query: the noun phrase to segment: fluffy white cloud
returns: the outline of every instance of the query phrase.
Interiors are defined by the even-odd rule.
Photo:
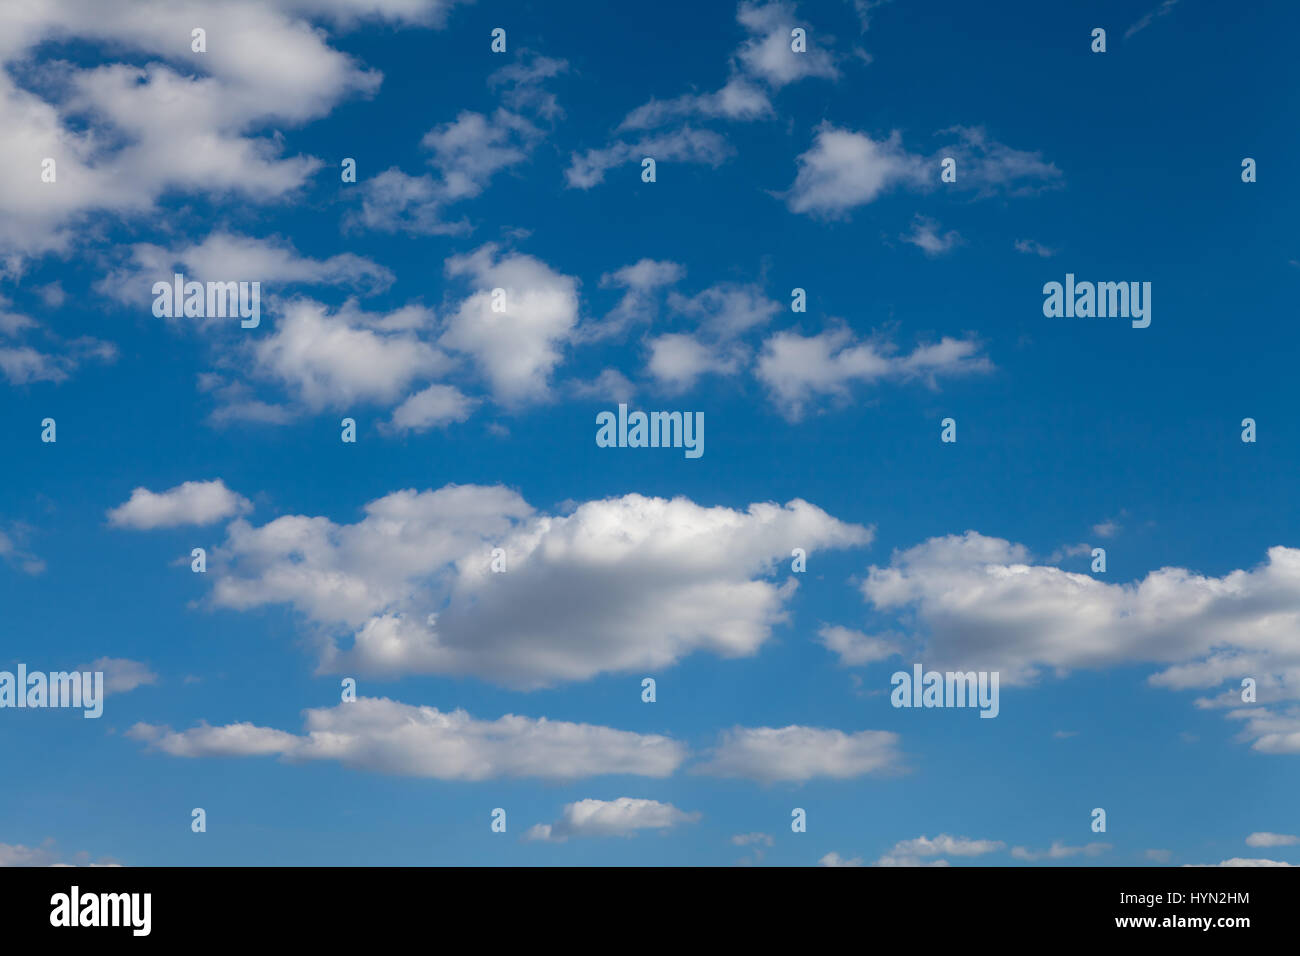
[[[734,374],[739,368],[739,355],[734,351],[729,354],[719,354],[718,350],[693,335],[684,333],[670,333],[650,339],[646,343],[650,354],[645,369],[661,388],[672,395],[691,389],[701,376],[712,373],[726,375]]]
[[[938,378],[989,372],[992,366],[975,341],[943,337],[939,343],[915,348],[909,355],[896,354],[888,343],[857,341],[850,329],[839,327],[826,330],[814,336],[805,336],[793,331],[775,333],[764,342],[755,371],[783,415],[793,421],[801,418],[812,401],[823,396],[842,402],[850,397],[852,384],[891,380],[919,379],[934,387]]]
[[[978,840],[941,834],[932,839],[925,836],[898,842],[873,865],[884,867],[949,866],[947,859],[934,859],[946,856],[979,856],[1005,849],[1003,841]]]
[[[756,653],[783,615],[796,584],[771,576],[794,542],[805,548],[847,547],[869,543],[871,529],[843,523],[804,501],[756,504],[743,511],[633,495],[579,504],[570,514],[537,514],[520,496],[503,488],[450,485],[436,491],[400,491],[367,504],[363,521],[341,526],[324,517],[284,516],[258,528],[242,520],[231,523],[225,544],[210,554],[209,573],[216,605],[241,609],[288,603],[314,623],[323,669],[342,672],[471,674],[508,685],[530,687],[588,678],[600,673],[667,666],[698,650],[733,658]],[[503,549],[508,573],[491,572],[493,548]],[[335,635],[344,628],[353,633],[351,647],[341,647]]]
[[[1187,864],[1187,866],[1212,866],[1233,868],[1238,867],[1293,867],[1291,863],[1262,858],[1242,858],[1238,857],[1224,860],[1217,864]]]
[[[1300,550],[1279,546],[1268,549],[1266,562],[1251,570],[1234,570],[1221,577],[1203,576],[1182,568],[1165,567],[1127,585],[1034,563],[1026,547],[972,532],[935,539],[894,554],[889,567],[872,567],[861,589],[876,611],[914,614],[918,640],[924,639],[927,666],[944,669],[1000,671],[1003,684],[1030,683],[1045,670],[1060,675],[1073,670],[1151,663],[1168,665],[1149,679],[1153,685],[1178,690],[1230,686],[1218,699],[1197,701],[1203,707],[1234,707],[1229,717],[1245,722],[1244,736],[1265,753],[1300,753],[1300,714],[1273,711],[1258,705],[1242,708],[1239,683],[1243,674],[1256,677],[1261,702],[1300,698],[1300,650],[1293,637],[1300,618]]]
[[[892,640],[868,635],[840,626],[823,626],[818,633],[819,642],[829,650],[837,654],[843,666],[860,666],[876,661],[886,659],[899,653],[898,647]]]
[[[1060,841],[1054,841],[1047,850],[1035,851],[1019,846],[1013,848],[1010,853],[1014,858],[1027,861],[1053,860],[1064,859],[1080,855],[1094,857],[1102,854],[1112,849],[1112,845],[1107,843],[1094,842],[1081,846],[1072,846],[1066,845]]]
[[[576,279],[556,272],[537,258],[519,253],[502,253],[491,243],[471,253],[451,258],[446,265],[448,276],[465,278],[475,290],[450,314],[440,345],[470,355],[486,378],[497,400],[509,406],[548,397],[552,372],[561,362],[563,349],[577,325],[579,304]],[[504,311],[494,311],[495,289],[504,290]]]
[[[901,135],[895,130],[886,140],[877,141],[864,134],[836,128],[826,121],[818,127],[812,148],[798,157],[796,179],[785,197],[791,211],[835,218],[843,215],[851,208],[874,201],[883,192],[901,184],[918,187],[925,182],[927,174],[921,157],[909,154],[902,148]]]
[[[1294,835],[1265,832],[1253,832],[1246,839],[1246,844],[1251,847],[1267,847],[1290,846],[1300,844],[1300,837]]]
[[[791,32],[794,27],[808,28],[807,22],[796,18],[795,4],[778,0],[760,2],[741,0],[736,19],[751,35],[737,52],[736,57],[747,74],[760,78],[776,89],[811,76],[835,80],[839,75],[832,54],[817,45],[813,37],[809,37],[806,52],[796,54],[791,48]]]
[[[766,783],[791,781],[802,782],[819,777],[846,779],[894,770],[900,758],[897,751],[898,735],[891,732],[866,730],[848,734],[838,730],[792,725],[782,728],[736,728],[723,732],[708,761],[693,768],[693,772],[721,777],[740,777]]]
[[[391,421],[391,426],[396,429],[420,432],[452,423],[466,420],[477,403],[452,386],[434,384],[411,396],[395,409]]]
[[[299,735],[242,722],[217,728],[205,724],[181,732],[140,722],[127,735],[171,756],[193,758],[279,755],[288,762],[335,761],[348,768],[377,773],[465,781],[523,777],[562,780],[607,774],[630,774],[653,777],[669,777],[686,757],[685,746],[664,736],[638,734],[595,725],[509,715],[490,721],[476,719],[463,710],[444,712],[428,706],[414,706],[384,698],[358,698],[355,702],[304,711],[305,733]]]
[[[575,837],[632,837],[640,830],[667,830],[679,825],[698,821],[702,814],[685,812],[671,805],[653,800],[621,797],[611,801],[587,799],[567,804],[563,809],[561,818],[553,824],[537,824],[527,831],[525,839],[536,841],[562,842]]]
[[[106,211],[130,216],[148,213],[162,194],[176,190],[270,202],[300,187],[322,162],[308,156],[285,156],[276,131],[324,116],[346,97],[373,95],[382,77],[330,45],[328,33],[312,20],[321,18],[338,30],[370,17],[423,26],[438,26],[450,4],[436,0],[288,0],[260,4],[234,0],[49,0],[40,4],[0,4],[0,122],[7,132],[0,155],[6,169],[32,171],[0,181],[0,252],[66,251],[78,225],[94,213]],[[38,44],[81,41],[119,60],[87,69],[64,57],[53,68],[61,82],[40,84],[41,93],[19,85],[14,69]],[[207,53],[195,54],[190,50],[190,32],[198,23],[208,32]],[[57,182],[39,183],[42,159],[57,160]]]
[[[142,487],[135,488],[128,501],[107,513],[108,522],[117,527],[146,530],[187,525],[208,525],[252,510],[251,502],[229,489],[220,478],[209,481],[189,481],[163,492],[156,493]]]
[[[873,202],[883,193],[897,187],[923,190],[938,184],[939,159],[950,156],[957,161],[957,188],[985,195],[997,193],[1022,194],[1060,183],[1061,171],[1036,152],[1020,151],[991,140],[981,127],[956,127],[943,133],[955,133],[957,139],[930,157],[906,152],[897,130],[881,140],[824,122],[817,129],[812,147],[798,157],[796,179],[783,198],[792,211],[831,219],[842,218],[855,207]]]
[[[445,354],[420,336],[420,326],[432,324],[432,315],[425,310],[408,308],[381,315],[363,312],[350,303],[333,312],[312,300],[298,299],[287,303],[274,323],[274,331],[250,344],[252,375],[280,384],[294,399],[311,410],[348,408],[359,402],[391,404],[402,398],[416,382],[447,372],[454,364]]]
[[[818,865],[825,867],[860,867],[864,864],[860,857],[848,858],[843,857],[837,852],[833,851],[826,854],[819,860]]]

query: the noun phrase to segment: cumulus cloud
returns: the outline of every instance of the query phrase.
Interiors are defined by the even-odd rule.
[[[639,830],[667,830],[682,824],[699,821],[701,814],[684,812],[670,804],[647,799],[621,797],[611,801],[587,799],[567,804],[563,809],[561,818],[553,824],[536,824],[527,831],[525,839],[533,841],[562,842],[574,837],[634,837]]]
[[[317,19],[340,31],[370,17],[419,26],[439,26],[450,4],[436,0],[293,0],[264,4],[222,0],[201,3],[166,0],[50,0],[40,4],[0,4],[0,92],[0,123],[8,132],[0,152],[5,168],[39,170],[44,157],[56,158],[58,181],[33,189],[25,177],[10,177],[0,184],[0,252],[28,255],[69,249],[78,224],[103,211],[137,217],[149,213],[165,192],[232,196],[256,202],[274,201],[301,187],[322,162],[310,156],[286,156],[277,130],[321,118],[347,97],[373,95],[382,77],[330,45],[330,36]],[[121,60],[83,68],[70,59],[57,61],[58,83],[39,84],[40,92],[19,84],[23,73],[14,69],[36,46],[48,42],[81,42]],[[189,51],[190,30],[200,21],[209,34],[209,48],[200,58]]]
[[[1224,860],[1216,864],[1185,864],[1189,866],[1205,866],[1234,868],[1241,867],[1293,867],[1291,863],[1262,858],[1244,858],[1236,857]]]
[[[469,398],[453,386],[434,384],[411,396],[395,409],[390,423],[393,429],[420,432],[452,423],[465,421],[470,415],[478,401]]]
[[[848,858],[843,857],[837,852],[833,851],[824,855],[818,862],[818,866],[829,867],[860,867],[864,864],[860,857]]]
[[[917,838],[898,842],[873,865],[883,867],[950,866],[944,856],[959,856],[974,857],[1002,850],[1006,845],[1001,841],[979,840],[940,834],[932,839],[923,835]]]
[[[1294,835],[1265,832],[1256,832],[1249,834],[1245,841],[1248,846],[1256,848],[1267,847],[1290,846],[1300,844],[1300,837]]]
[[[844,218],[853,208],[870,203],[894,188],[925,190],[937,184],[940,158],[951,156],[957,161],[958,177],[954,187],[987,196],[995,193],[1022,194],[1061,182],[1061,171],[1038,153],[1014,149],[992,140],[981,127],[956,127],[942,132],[955,134],[956,140],[930,157],[906,152],[898,130],[879,141],[864,133],[843,129],[824,121],[817,129],[810,149],[798,157],[795,183],[782,195],[790,211],[830,219]]]
[[[868,730],[850,733],[829,729],[792,725],[782,728],[757,727],[751,728],[737,727],[723,733],[707,761],[693,768],[693,772],[712,776],[749,779],[764,783],[785,782],[803,782],[815,778],[847,779],[896,769],[900,758],[897,748],[898,735],[891,732]]]
[[[220,478],[208,481],[189,481],[163,492],[153,492],[143,487],[135,487],[128,501],[107,513],[108,522],[115,527],[144,530],[192,525],[209,525],[252,510],[251,502],[229,489]]]
[[[1242,675],[1256,676],[1261,701],[1300,699],[1300,654],[1293,637],[1300,614],[1300,550],[1280,546],[1269,549],[1263,565],[1214,577],[1175,567],[1161,568],[1128,585],[1035,563],[1025,546],[971,532],[934,539],[893,555],[889,567],[872,567],[861,587],[865,597],[877,611],[905,613],[916,620],[915,639],[924,642],[927,663],[941,669],[999,670],[1003,684],[1029,684],[1046,671],[1061,676],[1071,671],[1156,662],[1166,667],[1149,678],[1151,685],[1178,690],[1231,686],[1218,698],[1197,701],[1202,707],[1232,707],[1228,717],[1242,721],[1255,749],[1270,753],[1300,753],[1300,714],[1258,706],[1240,707],[1239,685]]]
[[[1102,854],[1112,849],[1112,844],[1097,842],[1092,842],[1082,846],[1072,846],[1066,845],[1060,841],[1054,841],[1048,849],[1040,851],[1036,851],[1020,846],[1015,847],[1010,851],[1013,858],[1028,861],[1053,860],[1064,859],[1080,855],[1094,857]]]
[[[8,844],[0,843],[0,867],[68,867],[72,866],[113,867],[121,865],[109,859],[93,861],[90,854],[84,851],[74,854],[71,862],[61,862],[62,855],[57,849],[55,841],[51,838],[46,840],[38,847],[31,847],[18,844]]]
[[[795,331],[777,332],[765,340],[754,371],[783,415],[794,422],[802,418],[810,404],[820,397],[845,403],[850,397],[854,383],[872,383],[884,380],[920,380],[934,387],[939,378],[990,372],[993,366],[980,352],[980,345],[972,339],[961,340],[945,336],[937,344],[916,347],[910,354],[900,354],[888,343],[859,341],[847,327],[835,327],[813,336],[805,336]]]
[[[323,668],[332,672],[469,674],[513,686],[535,687],[612,672],[667,666],[699,650],[729,658],[752,655],[765,643],[794,591],[794,581],[773,579],[773,571],[796,540],[804,547],[844,548],[869,543],[872,530],[841,522],[805,501],[755,504],[742,511],[635,495],[585,502],[566,514],[541,514],[506,488],[450,485],[436,491],[399,491],[368,503],[363,521],[341,526],[324,517],[284,516],[258,528],[241,519],[230,524],[225,543],[209,555],[214,604],[239,610],[287,603],[311,621]],[[507,574],[491,572],[493,548],[504,551]],[[340,646],[339,631],[352,633],[351,647]]]
[[[568,780],[603,774],[628,774],[653,777],[669,777],[686,757],[685,746],[664,736],[640,734],[594,725],[508,715],[493,721],[477,719],[460,709],[446,712],[427,706],[414,706],[384,698],[359,698],[354,702],[304,711],[305,732],[300,735],[244,722],[216,727],[205,724],[178,733],[169,727],[138,723],[128,731],[128,736],[170,756],[188,758],[279,756],[287,762],[334,761],[349,769],[385,774],[462,781],[514,778]]]
[[[577,325],[579,304],[576,279],[556,272],[534,256],[502,252],[491,243],[469,254],[452,257],[445,266],[449,276],[466,279],[475,290],[451,313],[439,345],[469,355],[487,380],[497,401],[509,405],[548,397],[551,375],[562,359],[562,352]],[[505,291],[502,312],[494,308],[496,288]]]

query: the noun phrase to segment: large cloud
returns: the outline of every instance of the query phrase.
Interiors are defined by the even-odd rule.
[[[829,729],[793,725],[782,728],[757,727],[751,728],[737,727],[723,733],[708,761],[694,768],[694,772],[719,777],[738,777],[766,783],[781,782],[802,782],[818,777],[847,779],[896,769],[899,759],[897,749],[898,735],[891,732],[866,730],[852,733]]]
[[[207,194],[233,194],[256,201],[274,200],[299,187],[322,163],[308,156],[284,156],[281,142],[267,132],[284,125],[300,125],[325,115],[346,96],[373,94],[382,77],[329,45],[326,33],[310,21],[318,17],[342,28],[370,16],[408,24],[438,25],[450,4],[441,0],[285,0],[263,3],[228,0],[49,0],[39,3],[7,3],[0,6],[0,120],[5,131],[0,160],[11,174],[0,180],[0,253],[65,250],[74,225],[95,211],[145,214],[164,193],[173,190]],[[108,51],[122,60],[84,69],[68,59],[57,62],[57,83],[21,81],[51,79],[30,70],[27,58],[39,44],[80,41]],[[197,25],[207,30],[207,52],[191,52],[190,35]],[[57,161],[57,182],[40,182],[41,162],[48,157]]]
[[[534,687],[601,674],[666,667],[697,650],[732,658],[756,653],[782,618],[796,584],[773,578],[773,571],[795,549],[841,548],[869,543],[871,529],[840,522],[806,501],[754,504],[744,511],[636,495],[586,502],[567,514],[539,514],[517,494],[501,487],[449,485],[436,491],[398,491],[365,505],[363,520],[342,526],[325,517],[285,516],[258,527],[240,519],[230,525],[226,542],[209,557],[215,604],[240,609],[288,603],[317,626],[322,668],[332,671],[399,674],[408,672],[470,674],[511,686]],[[506,572],[492,572],[494,548],[502,550]],[[353,633],[352,647],[340,646],[339,632]]]
[[[1300,623],[1300,550],[1279,546],[1269,549],[1264,564],[1215,578],[1177,567],[1161,568],[1132,583],[1115,583],[1036,562],[1024,546],[972,532],[934,539],[895,554],[887,567],[871,567],[861,589],[876,611],[914,616],[918,652],[929,668],[1000,671],[1003,684],[1030,683],[1043,674],[1146,663],[1167,665],[1151,678],[1152,685],[1175,689],[1230,687],[1219,697],[1198,701],[1204,707],[1235,707],[1230,716],[1246,723],[1245,736],[1265,752],[1300,752],[1300,715],[1242,704],[1239,685],[1244,676],[1256,679],[1260,702],[1300,699],[1300,647],[1294,638]]]
[[[127,735],[171,756],[188,758],[278,756],[290,762],[333,761],[354,770],[448,780],[471,781],[504,778],[574,779],[596,775],[617,774],[663,777],[671,775],[687,755],[685,746],[664,736],[640,734],[594,725],[508,715],[492,721],[476,719],[463,710],[444,712],[428,706],[413,706],[388,699],[362,697],[353,702],[306,710],[304,735],[243,723],[214,727],[204,724],[181,732],[140,722]]]

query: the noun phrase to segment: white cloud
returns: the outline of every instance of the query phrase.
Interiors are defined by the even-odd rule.
[[[140,723],[131,728],[127,735],[171,756],[193,758],[279,755],[288,762],[335,761],[348,768],[378,773],[463,781],[511,778],[573,779],[604,774],[630,774],[654,777],[670,776],[687,756],[684,746],[664,736],[635,734],[601,726],[508,715],[492,721],[478,720],[463,710],[444,712],[428,706],[414,706],[383,698],[358,698],[355,702],[304,711],[305,733],[300,735],[245,723],[210,728],[207,724],[184,731]]]
[[[864,134],[836,128],[826,121],[818,127],[812,147],[797,158],[798,170],[794,183],[784,197],[791,211],[833,218],[843,217],[850,208],[871,202],[888,189],[905,184],[916,187],[925,182],[926,174],[922,158],[907,153],[902,146],[900,134],[895,130],[887,139],[877,141]]]
[[[452,386],[434,384],[411,396],[395,409],[390,424],[395,429],[420,432],[452,423],[465,421],[469,417],[477,403]]]
[[[909,355],[896,355],[888,343],[858,342],[847,327],[836,327],[809,337],[794,331],[776,332],[765,341],[758,359],[755,374],[766,387],[781,413],[790,420],[800,420],[811,402],[823,396],[842,402],[848,400],[853,383],[871,383],[886,379],[897,380],[920,379],[933,387],[939,377],[989,372],[992,367],[973,340],[959,340],[944,336],[938,344],[918,347]]]
[[[872,662],[886,659],[897,654],[899,650],[891,640],[871,636],[840,626],[823,626],[818,633],[819,642],[829,650],[837,654],[842,666],[861,666]]]
[[[8,844],[0,843],[0,868],[9,867],[67,867],[72,866],[113,867],[121,865],[108,859],[93,862],[89,853],[83,851],[74,855],[72,863],[60,861],[61,854],[57,851],[54,839],[48,839],[38,847],[30,847],[18,844]]]
[[[517,253],[502,253],[491,243],[471,253],[447,260],[447,275],[466,278],[475,290],[452,312],[439,344],[471,356],[487,380],[497,401],[509,405],[548,398],[552,372],[561,363],[563,349],[577,325],[579,305],[576,279],[556,272],[537,258]],[[504,311],[493,310],[495,288],[504,290]]]
[[[107,693],[124,693],[129,692],[141,686],[156,684],[159,676],[145,663],[124,658],[100,657],[87,666],[79,669],[84,671],[103,672],[105,682],[104,686]]]
[[[1294,864],[1263,858],[1242,858],[1238,857],[1224,860],[1217,864],[1187,864],[1187,866],[1211,866],[1235,868],[1246,867],[1292,867]]]
[[[949,866],[948,860],[935,858],[946,856],[980,856],[1005,849],[1003,841],[978,840],[941,834],[932,839],[923,835],[917,838],[898,842],[873,865],[883,867]]]
[[[258,528],[240,519],[229,526],[225,545],[209,554],[214,604],[239,609],[289,603],[313,624],[322,667],[330,672],[471,674],[500,683],[529,687],[586,679],[597,674],[667,666],[698,650],[729,657],[751,656],[765,643],[796,586],[790,579],[770,577],[793,540],[808,548],[850,547],[870,542],[872,530],[838,521],[807,502],[753,504],[745,511],[632,495],[583,503],[567,514],[538,514],[516,493],[497,487],[450,485],[436,491],[399,491],[367,504],[363,521],[341,526],[324,517],[284,516]],[[491,572],[491,550],[505,551],[507,573]],[[340,647],[336,635],[345,630],[354,634],[350,648]]]
[[[756,727],[752,728],[738,727],[723,732],[708,761],[694,768],[692,772],[721,777],[740,777],[765,783],[780,782],[803,782],[815,778],[847,779],[894,770],[900,758],[897,749],[898,735],[891,732],[866,730],[848,734],[838,730],[792,725],[782,728]]]
[[[957,189],[974,190],[980,195],[1029,193],[1044,186],[1060,184],[1061,172],[1038,153],[1014,149],[992,140],[982,127],[954,127],[942,133],[956,133],[958,139],[929,158],[904,150],[899,132],[894,130],[887,139],[875,140],[866,134],[836,127],[825,121],[818,128],[811,148],[798,157],[796,179],[783,197],[791,211],[831,219],[844,218],[852,208],[869,203],[895,187],[925,190],[937,185],[940,159],[951,156],[957,161]]]
[[[1047,850],[1035,851],[1019,846],[1013,848],[1010,853],[1014,858],[1027,861],[1051,860],[1064,859],[1080,855],[1094,857],[1102,854],[1112,849],[1112,845],[1107,843],[1092,842],[1082,846],[1072,846],[1066,845],[1060,841],[1054,841]]]
[[[836,79],[839,74],[832,54],[817,45],[814,31],[810,30],[807,22],[797,18],[794,4],[775,0],[763,3],[742,0],[738,9],[737,19],[751,35],[737,52],[736,57],[747,73],[760,78],[776,89],[809,77]],[[791,32],[794,27],[801,27],[808,31],[807,50],[796,54],[791,48]]]
[[[738,846],[761,845],[769,847],[773,846],[775,841],[771,835],[760,832],[750,832],[752,833],[738,834],[731,836],[731,843]]]
[[[96,285],[97,290],[126,303],[151,302],[153,284],[159,281],[172,282],[173,272],[182,271],[188,281],[259,281],[262,295],[271,291],[267,284],[337,285],[354,287],[370,293],[385,291],[396,278],[390,270],[366,258],[350,253],[341,253],[320,260],[302,256],[289,240],[276,236],[256,238],[224,232],[213,232],[201,242],[172,249],[146,243],[134,244],[127,252],[129,265],[115,270]]]
[[[639,166],[645,157],[653,158],[657,165],[667,162],[704,164],[716,168],[729,158],[733,150],[723,137],[712,131],[685,126],[666,133],[645,136],[634,142],[617,141],[606,147],[572,155],[570,164],[565,173],[568,185],[573,188],[588,189],[603,182],[608,170],[634,162]],[[639,179],[640,168],[627,174]]]
[[[948,253],[965,241],[954,229],[940,235],[941,226],[935,221],[923,216],[917,215],[914,219],[913,227],[911,232],[900,236],[902,241],[917,246],[928,256],[935,257]]]
[[[1144,15],[1126,30],[1124,36],[1126,40],[1147,27],[1157,18],[1168,15],[1180,0],[1163,0],[1160,6]]]
[[[1267,847],[1290,846],[1300,844],[1300,837],[1294,835],[1265,832],[1253,832],[1246,839],[1246,844],[1251,847]]]
[[[467,222],[446,222],[445,207],[480,195],[499,172],[526,162],[546,133],[530,117],[553,120],[562,113],[554,95],[546,91],[540,83],[567,70],[567,62],[520,51],[521,59],[494,72],[489,78],[489,87],[498,88],[504,105],[487,114],[464,109],[454,119],[434,127],[423,136],[419,145],[429,153],[428,161],[437,175],[410,176],[394,166],[361,184],[362,209],[348,222],[383,231],[405,231],[417,234],[448,234],[467,230]]]
[[[234,0],[51,0],[38,4],[0,4],[0,71],[0,123],[7,131],[0,157],[6,169],[39,171],[45,156],[58,161],[58,182],[49,185],[25,176],[9,176],[0,185],[0,253],[68,252],[78,226],[99,211],[138,217],[151,212],[160,196],[171,191],[214,196],[234,195],[257,202],[277,200],[300,187],[322,162],[309,156],[285,156],[279,130],[319,119],[347,97],[373,95],[382,77],[330,45],[327,32],[309,19],[323,17],[335,28],[347,28],[370,16],[413,25],[438,26],[450,4],[431,0],[297,0],[258,4]],[[121,60],[94,67],[78,67],[72,59],[58,59],[45,71],[62,82],[39,84],[40,93],[17,85],[26,74],[17,68],[37,45],[79,41]],[[190,30],[201,21],[208,34],[208,52],[194,55],[189,48]]]
[[[841,857],[838,852],[833,851],[826,854],[819,860],[818,865],[825,867],[860,867],[864,864],[860,857],[848,858]]]
[[[252,510],[251,502],[227,488],[221,479],[207,481],[189,481],[163,492],[155,493],[143,487],[135,487],[128,501],[107,513],[108,523],[117,527],[141,530],[176,527],[184,525],[209,525]]]
[[[83,365],[91,361],[114,362],[119,350],[112,344],[87,335],[68,340],[60,338],[41,323],[24,314],[14,311],[10,300],[0,295],[0,373],[11,385],[27,385],[39,382],[63,383]]]
[[[449,358],[419,335],[419,325],[432,323],[432,314],[417,308],[380,315],[360,311],[351,303],[331,313],[326,306],[307,299],[296,299],[285,304],[275,323],[273,333],[259,338],[249,346],[254,375],[280,384],[298,401],[312,410],[348,408],[359,402],[394,403],[407,393],[415,382],[447,372],[453,364]]]
[[[650,339],[646,343],[650,353],[646,367],[648,373],[662,389],[671,394],[677,394],[691,389],[702,375],[709,374],[731,375],[739,370],[739,356],[734,350],[725,355],[693,335],[682,333],[670,333]]]
[[[1167,666],[1149,679],[1151,685],[1179,690],[1230,685],[1221,698],[1197,702],[1206,707],[1238,707],[1228,716],[1245,722],[1244,737],[1263,753],[1300,752],[1300,715],[1274,712],[1258,705],[1240,709],[1239,683],[1243,674],[1256,677],[1262,701],[1300,698],[1300,651],[1294,640],[1295,624],[1300,618],[1300,549],[1270,547],[1266,562],[1252,570],[1235,570],[1221,577],[1207,577],[1179,567],[1162,568],[1129,585],[1034,563],[1025,547],[973,532],[934,539],[893,555],[889,567],[872,567],[861,590],[877,611],[914,614],[917,638],[925,641],[927,664],[940,669],[999,670],[1003,684],[1029,683],[1046,670],[1060,676],[1077,669],[1097,669],[1151,662]]]
[[[527,831],[525,839],[549,842],[563,842],[574,837],[634,837],[639,830],[667,830],[679,825],[698,821],[702,817],[699,812],[687,813],[669,804],[647,799],[621,797],[611,801],[586,799],[565,805],[560,819],[553,824],[537,824]]]
[[[1036,255],[1040,257],[1047,258],[1054,256],[1056,254],[1054,250],[1043,245],[1035,240],[1027,239],[1020,239],[1015,241],[1014,246],[1016,250],[1022,253]]]

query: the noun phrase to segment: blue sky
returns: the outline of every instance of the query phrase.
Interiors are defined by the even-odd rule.
[[[0,709],[0,863],[117,861],[128,865],[651,865],[1300,863],[1300,537],[1288,479],[1300,464],[1291,310],[1300,256],[1284,213],[1295,201],[1293,11],[1280,3],[1229,11],[1200,0],[976,6],[918,0],[630,6],[386,0],[55,1],[0,13],[0,388],[7,459],[0,502],[0,670],[104,669],[111,689],[98,721],[73,710]],[[914,664],[1000,674],[1000,713],[891,707],[891,675]],[[596,447],[596,415],[623,402],[635,410],[704,413],[706,450]],[[155,317],[152,285],[179,270],[193,281],[260,282],[261,320]],[[1151,282],[1151,320],[1044,317],[1044,283]],[[342,678],[356,678],[358,702],[340,700]]]

